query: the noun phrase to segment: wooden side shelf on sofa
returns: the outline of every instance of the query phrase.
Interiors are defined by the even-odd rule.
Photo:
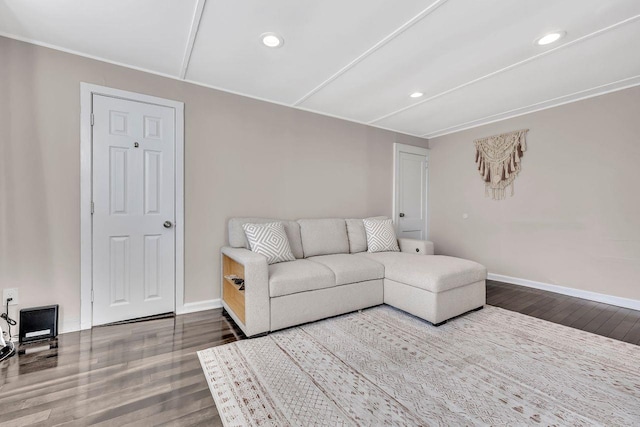
[[[244,266],[227,256],[223,254],[223,286],[222,297],[225,302],[243,324],[245,323],[245,290],[239,290],[240,286],[235,284],[232,280],[227,279],[225,276],[234,275],[240,278],[244,279]]]

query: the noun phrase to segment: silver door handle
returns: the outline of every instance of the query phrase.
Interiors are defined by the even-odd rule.
[[[406,215],[404,213],[400,213],[399,215],[400,217],[404,217]]]
[[[173,225],[171,221],[165,221],[163,224],[164,227],[167,228],[171,228]]]

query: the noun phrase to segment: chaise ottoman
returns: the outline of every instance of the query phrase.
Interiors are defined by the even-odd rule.
[[[386,252],[372,253],[364,252],[356,255],[366,257],[383,264],[385,268],[384,289],[384,302],[428,321],[437,326],[451,318],[473,310],[482,308],[486,300],[485,282],[487,274],[486,268],[482,265],[472,261],[453,257],[437,255],[421,255],[403,252]]]

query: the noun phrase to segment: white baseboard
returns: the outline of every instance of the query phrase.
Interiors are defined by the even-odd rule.
[[[178,315],[213,309],[222,308],[222,303],[220,298],[215,299],[200,301],[196,302],[184,303],[182,307],[177,308],[176,313]]]
[[[183,304],[183,307],[176,307],[176,314],[178,315],[213,309],[220,308],[222,307],[221,299],[214,299],[188,303]],[[62,320],[59,330],[59,334],[65,333],[74,332],[86,329],[91,329],[91,325],[89,324],[82,325],[79,318],[73,318],[73,319]]]
[[[557,293],[603,303],[636,310],[640,310],[640,300],[637,300],[609,295],[551,284],[497,274],[489,273],[487,279],[533,288]]]
[[[59,333],[64,333],[75,332],[81,330],[80,319],[78,318],[75,318],[71,319],[67,319],[63,320],[61,326],[60,324],[60,328]]]

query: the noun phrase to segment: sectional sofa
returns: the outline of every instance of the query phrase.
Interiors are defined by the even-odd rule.
[[[400,252],[367,253],[367,237],[362,219],[301,219],[296,221],[259,218],[233,218],[228,222],[229,246],[221,248],[223,306],[248,337],[385,303],[405,311],[437,325],[466,312],[484,307],[486,299],[485,287],[486,271],[484,266],[471,261],[452,257],[435,255],[432,242],[398,238]],[[266,223],[278,221],[283,223],[295,260],[268,265],[265,257],[251,251],[243,228],[244,223]],[[230,273],[244,279],[244,291],[228,279]]]

